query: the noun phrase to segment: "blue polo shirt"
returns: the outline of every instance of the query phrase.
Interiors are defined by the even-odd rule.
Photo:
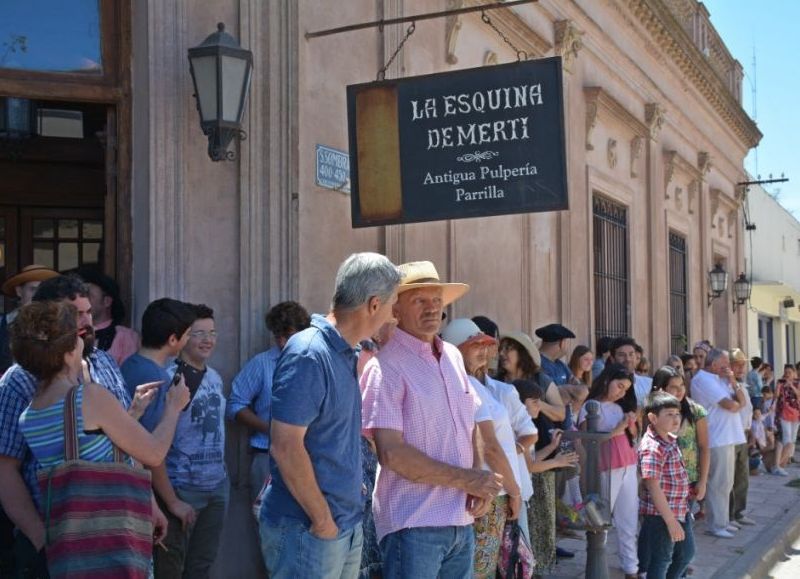
[[[340,530],[349,530],[361,521],[363,513],[362,476],[360,445],[361,413],[361,396],[356,374],[356,352],[324,317],[316,314],[312,316],[310,327],[292,336],[281,353],[273,378],[272,397],[272,419],[284,423],[306,427],[305,446],[311,460],[318,486],[328,502],[333,517]],[[298,519],[309,526],[311,521],[287,487],[274,460],[271,467],[272,481],[265,494],[260,517],[272,523],[283,517]]]
[[[554,383],[558,386],[566,384],[572,376],[572,373],[566,364],[561,360],[551,360],[543,354],[541,354],[541,367],[542,371],[551,377]]]

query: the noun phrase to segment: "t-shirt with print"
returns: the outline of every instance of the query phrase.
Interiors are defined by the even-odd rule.
[[[212,368],[207,366],[200,382],[192,397],[188,407],[181,412],[177,425],[173,441],[165,461],[167,473],[173,488],[197,491],[212,491],[227,478],[224,459],[225,439],[225,407],[226,401],[223,391],[223,382],[219,374]],[[170,378],[174,375],[177,365],[172,363],[167,370]]]
[[[719,403],[725,399],[733,400],[733,393],[729,385],[721,380],[717,375],[701,370],[693,377],[691,385],[692,398],[706,409],[708,413],[709,439],[709,448],[740,444],[746,442],[741,417],[738,411],[733,412],[723,408]]]
[[[678,435],[677,442],[681,451],[688,476],[691,483],[699,481],[698,460],[698,454],[699,450],[697,442],[697,422],[702,419],[706,419],[708,414],[704,408],[692,400],[687,399],[694,420],[691,422],[687,420],[683,420]]]

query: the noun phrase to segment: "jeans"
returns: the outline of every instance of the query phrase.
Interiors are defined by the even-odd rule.
[[[468,526],[422,527],[403,529],[385,536],[380,543],[383,557],[383,579],[435,579],[439,577],[450,579],[470,578],[473,576],[474,538],[473,525]]]
[[[354,528],[340,531],[335,539],[321,539],[311,533],[308,526],[300,520],[286,517],[281,517],[274,521],[262,519],[260,523],[261,545],[263,555],[270,579],[298,579],[306,577],[318,579],[356,579],[359,574],[363,541],[362,524],[358,523]]]
[[[251,503],[255,502],[258,495],[264,486],[267,479],[270,475],[270,456],[268,452],[262,452],[254,451],[250,471],[250,495]]]
[[[757,396],[752,396],[750,397],[751,403],[754,409],[760,409],[763,401],[763,396],[759,395]]]
[[[649,515],[644,514],[638,542],[639,573],[647,573],[647,579],[677,579],[683,576],[695,553],[695,546],[692,525],[691,515],[687,515],[686,519],[681,525],[685,534],[685,540],[673,543],[665,522],[661,516]]]
[[[174,489],[179,499],[190,505],[196,511],[197,517],[194,524],[184,532],[180,519],[170,513],[163,504],[160,505],[168,520],[168,528],[167,535],[163,542],[166,549],[154,545],[154,578],[159,579],[201,579],[208,578],[217,555],[222,529],[227,509],[229,494],[228,480],[226,479],[213,491],[193,491],[182,489]]]

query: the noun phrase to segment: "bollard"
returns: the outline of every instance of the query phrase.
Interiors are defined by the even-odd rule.
[[[587,553],[585,579],[609,579],[609,575],[606,554],[607,531],[603,527],[598,527],[594,530],[586,531],[587,543]],[[596,438],[587,445],[586,462],[586,491],[588,495],[601,496],[600,459],[601,440]],[[591,434],[598,433],[600,404],[596,400],[591,400],[586,403],[587,419],[587,432]]]

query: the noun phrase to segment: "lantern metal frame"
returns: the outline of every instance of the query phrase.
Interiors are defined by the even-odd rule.
[[[733,285],[734,290],[732,304],[732,310],[735,314],[737,307],[745,305],[750,299],[752,288],[752,284],[743,271],[734,282]]]
[[[728,284],[728,274],[719,262],[717,263],[713,269],[708,272],[708,277],[709,293],[707,294],[708,306],[710,307],[714,299],[718,298],[727,290]]]
[[[37,121],[37,111],[36,102],[30,99],[17,97],[0,97],[0,129],[0,140],[5,141],[18,142],[32,137],[36,135]],[[9,104],[15,101],[26,102],[28,109],[26,116],[27,126],[24,130],[14,129],[10,127],[12,119],[12,110]]]
[[[208,36],[200,45],[187,49],[196,103],[202,131],[208,138],[208,153],[212,161],[235,160],[237,156],[236,152],[227,149],[234,137],[245,141],[247,137],[241,123],[250,89],[253,64],[253,55],[251,51],[241,47],[237,41],[226,32],[224,23],[218,23],[216,32]],[[223,120],[223,56],[245,61],[245,72],[240,91],[236,121]],[[210,56],[216,58],[216,114],[214,119],[204,120],[193,59]]]

